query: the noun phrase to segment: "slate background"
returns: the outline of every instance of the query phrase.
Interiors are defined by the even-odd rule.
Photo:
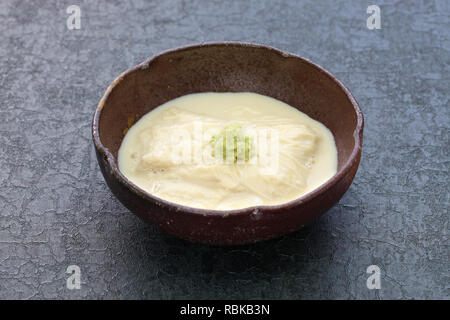
[[[34,299],[51,298],[78,299],[128,298],[170,299],[174,298],[373,299],[449,299],[449,135],[450,1],[215,1],[208,1],[0,1],[0,14],[0,299]],[[264,43],[307,57],[335,74],[350,88],[362,107],[366,121],[362,162],[354,183],[338,205],[313,224],[286,237],[250,246],[221,248],[190,244],[163,234],[130,214],[111,194],[104,182],[95,160],[90,127],[94,109],[108,84],[122,71],[165,49],[201,42],[222,40]],[[77,3],[82,9],[81,30],[67,30],[65,8]],[[80,290],[67,290],[65,269],[72,263],[81,267],[82,285]],[[366,26],[368,4],[377,4],[381,7],[382,29],[370,31]],[[368,290],[366,268],[372,264],[379,265],[382,273],[382,290]]]

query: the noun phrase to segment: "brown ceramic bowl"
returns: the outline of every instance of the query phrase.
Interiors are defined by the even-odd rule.
[[[361,154],[363,123],[363,116],[357,103],[347,88],[327,71],[306,59],[265,46],[245,43],[215,43],[191,46],[164,52],[125,72],[115,79],[107,89],[96,109],[93,121],[93,136],[98,162],[107,184],[117,198],[131,211],[144,220],[175,236],[194,242],[222,245],[230,245],[250,243],[280,236],[297,230],[323,213],[339,201],[350,185],[357,171]],[[273,97],[298,109],[327,126],[334,136],[338,152],[338,172],[333,178],[316,190],[300,198],[282,205],[253,207],[238,210],[218,211],[190,208],[163,200],[144,191],[132,183],[119,171],[117,161],[118,151],[127,129],[143,115],[167,101],[188,94],[198,92],[253,92]]]

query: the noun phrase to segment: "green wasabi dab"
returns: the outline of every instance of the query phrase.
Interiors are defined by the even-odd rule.
[[[227,162],[236,163],[238,160],[248,162],[253,153],[254,145],[253,137],[247,135],[239,124],[234,123],[224,127],[218,134],[213,136],[210,142],[212,146],[212,157],[220,158]]]

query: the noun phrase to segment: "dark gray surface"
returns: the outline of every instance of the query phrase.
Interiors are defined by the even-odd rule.
[[[259,1],[171,1],[151,2],[87,1],[74,3],[67,1],[0,1],[0,117],[0,298],[346,298],[449,298],[449,143],[450,1]],[[165,235],[131,215],[112,195],[105,184],[96,163],[90,128],[94,108],[109,83],[122,71],[165,49],[199,42],[220,40],[264,43],[307,57],[335,74],[349,87],[362,107],[366,121],[362,162],[354,183],[340,202],[313,225],[283,238],[251,246],[228,248],[217,248],[190,244]],[[370,3],[381,6],[382,29],[370,31],[366,26],[366,8]],[[80,5],[82,12],[81,30],[67,30],[65,9],[72,4]],[[66,289],[66,267],[73,264],[80,266],[82,274],[81,290]],[[381,267],[381,290],[368,290],[366,269],[371,263]]]

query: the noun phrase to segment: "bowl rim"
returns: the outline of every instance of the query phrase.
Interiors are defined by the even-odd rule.
[[[177,211],[195,215],[221,216],[222,217],[244,215],[261,212],[275,212],[291,208],[310,201],[316,197],[327,192],[333,185],[346,176],[353,166],[354,163],[359,161],[362,145],[364,118],[361,110],[356,100],[346,86],[332,74],[324,68],[308,59],[295,54],[284,51],[268,45],[259,44],[247,42],[209,42],[183,46],[163,51],[154,55],[137,65],[128,69],[115,78],[107,88],[96,107],[92,122],[92,133],[94,144],[97,150],[108,165],[111,173],[120,183],[137,195],[156,204],[156,205]],[[357,119],[357,123],[353,132],[354,146],[349,158],[333,177],[317,188],[310,192],[298,198],[282,204],[269,206],[265,205],[260,205],[230,210],[214,210],[191,207],[175,203],[158,197],[142,189],[133,183],[122,174],[118,167],[118,163],[110,151],[102,144],[99,131],[99,122],[102,110],[109,96],[116,86],[128,75],[136,71],[146,69],[155,61],[160,57],[172,53],[204,48],[207,47],[229,47],[254,48],[268,50],[279,55],[282,59],[298,59],[310,65],[318,71],[322,73],[333,81],[341,88],[348,98],[352,105]]]

